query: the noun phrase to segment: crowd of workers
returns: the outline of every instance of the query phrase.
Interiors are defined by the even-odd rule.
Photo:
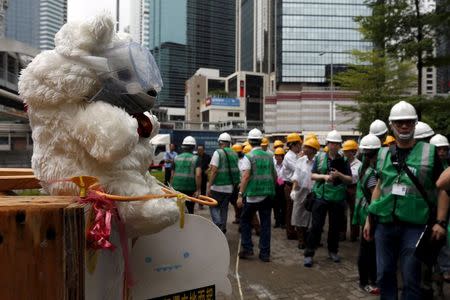
[[[210,208],[211,220],[226,234],[228,207],[232,203],[235,213],[234,223],[239,223],[242,250],[238,257],[245,259],[253,256],[252,229],[259,235],[259,259],[264,262],[270,262],[271,223],[273,210],[275,223],[273,227],[285,229],[287,239],[298,240],[298,249],[304,249],[304,267],[313,268],[315,251],[321,245],[321,235],[328,215],[327,250],[332,263],[340,263],[339,242],[345,239],[348,230],[351,242],[359,241],[358,271],[361,288],[368,293],[378,295],[383,299],[398,299],[397,270],[399,265],[403,283],[402,299],[432,299],[431,279],[433,272],[441,275],[444,280],[450,281],[450,251],[447,243],[450,180],[449,155],[449,142],[445,136],[436,133],[425,123],[419,121],[415,108],[409,103],[402,101],[390,108],[389,123],[392,135],[383,121],[375,120],[370,127],[370,133],[359,140],[344,140],[338,131],[332,130],[326,137],[326,145],[322,148],[316,135],[312,133],[303,137],[296,133],[288,134],[285,141],[275,140],[273,144],[273,153],[269,148],[269,140],[257,129],[252,129],[244,143],[231,144],[232,140],[228,133],[222,133],[218,139],[219,147],[210,158],[201,150],[194,156],[196,144],[194,137],[187,136],[182,143],[183,154],[166,153],[173,188],[189,195],[206,194],[218,200],[218,206]],[[194,205],[187,204],[188,213],[194,213]]]

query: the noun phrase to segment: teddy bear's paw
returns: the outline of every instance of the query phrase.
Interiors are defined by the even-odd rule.
[[[129,238],[156,233],[177,222],[179,218],[179,210],[174,199],[158,199],[156,200],[151,200],[143,202],[121,203],[118,206],[120,216],[125,223]]]

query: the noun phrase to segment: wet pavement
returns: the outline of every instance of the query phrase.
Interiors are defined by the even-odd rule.
[[[340,243],[339,253],[342,259],[340,263],[335,263],[328,259],[326,244],[318,249],[314,258],[314,265],[311,269],[303,267],[303,250],[297,249],[297,240],[287,240],[285,230],[278,228],[272,228],[271,249],[271,262],[263,262],[258,259],[258,246],[259,237],[253,234],[253,239],[255,255],[249,259],[239,259],[237,255],[239,246],[238,224],[232,224],[234,213],[230,205],[227,232],[227,239],[229,243],[230,255],[229,277],[232,287],[232,292],[231,296],[219,295],[218,299],[310,299],[319,300],[331,299],[379,299],[361,290],[358,283],[358,274],[356,262],[359,248],[359,242],[344,241]],[[198,210],[196,207],[196,213],[210,219],[208,209]],[[443,289],[447,298],[439,299],[450,299],[450,285],[446,284]],[[322,241],[326,240],[322,234]]]

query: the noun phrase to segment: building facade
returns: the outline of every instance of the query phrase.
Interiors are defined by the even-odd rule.
[[[292,132],[314,132],[323,138],[331,129],[336,129],[346,136],[358,135],[357,127],[359,119],[357,114],[343,112],[339,109],[339,105],[348,105],[352,106],[357,103],[353,100],[355,93],[350,92],[336,91],[332,92],[326,89],[314,88],[306,88],[301,91],[293,92],[279,92],[274,96],[269,96],[265,98],[264,126],[267,133]]]
[[[371,11],[364,0],[319,0],[313,1],[295,0],[283,1],[277,1],[276,8],[276,36],[277,82],[278,86],[293,84],[298,84],[302,86],[315,85],[326,82],[326,68],[333,66],[333,68],[355,62],[350,52],[354,50],[371,50],[371,43],[363,40],[362,34],[358,30],[358,24],[354,21],[354,17],[370,15]]]
[[[8,1],[8,7],[6,13],[6,37],[28,44],[37,49],[46,50],[54,48],[54,36],[67,21],[67,0],[16,0],[12,1]]]
[[[190,77],[200,68],[209,68],[220,69],[220,76],[227,76],[235,71],[235,58],[234,54],[235,48],[235,1],[203,0],[192,1],[188,0],[149,0],[149,40],[148,47],[153,53],[160,69],[164,85],[162,92],[158,96],[157,102],[159,106],[176,107],[185,107],[185,82]]]

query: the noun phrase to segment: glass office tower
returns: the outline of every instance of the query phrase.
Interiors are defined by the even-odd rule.
[[[193,74],[199,68],[211,68],[220,70],[220,76],[225,77],[235,72],[235,1],[211,0],[187,0],[187,43],[189,51],[190,72]]]
[[[371,43],[364,40],[358,29],[358,24],[352,19],[356,16],[363,16],[371,14],[371,10],[364,4],[365,0],[281,0],[277,2],[276,12],[277,22],[276,27],[277,51],[277,83],[303,83],[315,85],[326,81],[326,69],[332,66],[334,71],[339,67],[353,62],[350,51],[354,49],[367,50],[371,49]]]
[[[54,48],[54,36],[67,21],[67,0],[15,0],[13,1],[8,1],[8,8],[6,12],[6,37],[17,40],[30,45],[35,48],[45,50]]]
[[[161,70],[164,87],[157,100],[159,106],[184,107],[185,83],[199,68],[209,68],[220,69],[220,76],[227,76],[235,71],[235,1],[209,0],[149,0],[149,49],[153,52],[156,61]]]

